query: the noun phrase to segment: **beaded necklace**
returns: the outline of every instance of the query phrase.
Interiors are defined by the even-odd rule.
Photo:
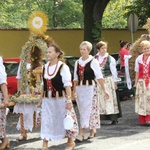
[[[99,63],[100,67],[104,67],[103,66],[106,62],[107,57],[105,57],[101,63]],[[98,61],[99,61],[99,57],[98,56],[96,57]]]
[[[53,73],[51,75],[49,72],[50,62],[47,69],[47,73],[49,76],[53,76],[54,75],[56,71],[58,66],[58,62],[57,61],[56,66]]]

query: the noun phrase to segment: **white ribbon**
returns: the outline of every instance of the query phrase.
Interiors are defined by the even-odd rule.
[[[125,72],[126,78],[127,86],[129,90],[132,88],[132,84],[129,72],[129,63],[128,63],[130,58],[133,56],[130,55],[126,55],[124,56],[125,64]]]

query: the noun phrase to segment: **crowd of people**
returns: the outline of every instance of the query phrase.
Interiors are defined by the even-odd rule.
[[[89,55],[92,49],[92,45],[89,41],[84,41],[80,44],[79,48],[81,56],[75,63],[73,82],[72,84],[70,71],[63,58],[64,57],[64,53],[54,41],[46,40],[47,50],[46,54],[47,58],[47,63],[42,66],[42,77],[40,99],[38,105],[34,104],[19,103],[14,106],[14,112],[20,114],[19,120],[16,128],[21,131],[21,135],[16,140],[20,141],[27,140],[27,130],[32,131],[34,124],[33,116],[35,111],[36,113],[40,105],[41,109],[41,131],[40,135],[43,142],[42,150],[48,150],[48,141],[55,141],[60,140],[66,137],[67,139],[66,150],[74,150],[76,142],[82,142],[84,138],[85,129],[90,128],[88,139],[94,138],[96,136],[96,132],[100,127],[100,120],[110,120],[113,125],[118,123],[118,118],[123,116],[122,115],[120,104],[118,97],[117,87],[118,77],[115,59],[107,53],[108,43],[104,41],[101,41],[96,44],[97,53],[95,56]],[[136,71],[135,82],[136,91],[135,98],[135,110],[139,115],[139,122],[141,125],[150,124],[150,115],[149,96],[150,90],[149,86],[150,68],[150,42],[146,40],[140,43],[142,54],[135,60],[135,73]],[[5,134],[6,122],[6,107],[8,104],[8,95],[5,69],[3,65],[2,59],[0,56],[0,102],[4,103],[4,107],[0,109],[0,137],[2,142],[0,146],[0,150],[2,150],[9,147],[9,141]],[[124,55],[129,55],[129,51],[126,47],[130,44],[127,42],[121,41],[119,54],[121,63],[121,71],[125,73]],[[71,100],[72,94],[71,88],[73,85],[73,93],[76,100],[80,118],[79,123]],[[67,115],[70,115],[73,122],[72,128],[67,129],[64,127],[64,121]],[[30,73],[33,69],[31,66],[31,53],[28,53],[28,57],[26,59],[26,68]],[[21,63],[17,73],[18,84],[21,77],[20,71],[21,69]],[[27,86],[23,94],[29,93],[31,91]],[[21,128],[21,122],[23,122],[23,128]],[[18,85],[18,90],[20,90],[19,83]],[[32,48],[32,52],[36,50]]]

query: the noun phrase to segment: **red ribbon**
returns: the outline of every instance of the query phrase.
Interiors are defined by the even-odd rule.
[[[81,80],[83,80],[83,77],[84,69],[86,65],[84,66],[79,65],[79,75]]]
[[[46,80],[47,84],[47,87],[48,91],[52,91],[53,95],[56,96],[56,90],[53,86],[51,80],[46,79],[48,80]]]

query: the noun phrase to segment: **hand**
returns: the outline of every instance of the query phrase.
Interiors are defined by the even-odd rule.
[[[74,92],[74,93],[74,97],[76,100],[77,96],[76,92]]]
[[[42,104],[42,99],[40,99],[37,105],[38,108],[40,108]]]
[[[66,109],[71,110],[73,106],[73,104],[71,103],[67,103],[66,105]]]
[[[115,90],[119,89],[118,88],[116,81],[115,84]]]
[[[4,98],[3,102],[5,107],[8,106],[8,97],[6,98]]]
[[[105,94],[106,99],[110,99],[108,98],[110,97],[108,92],[106,91],[104,92]]]

